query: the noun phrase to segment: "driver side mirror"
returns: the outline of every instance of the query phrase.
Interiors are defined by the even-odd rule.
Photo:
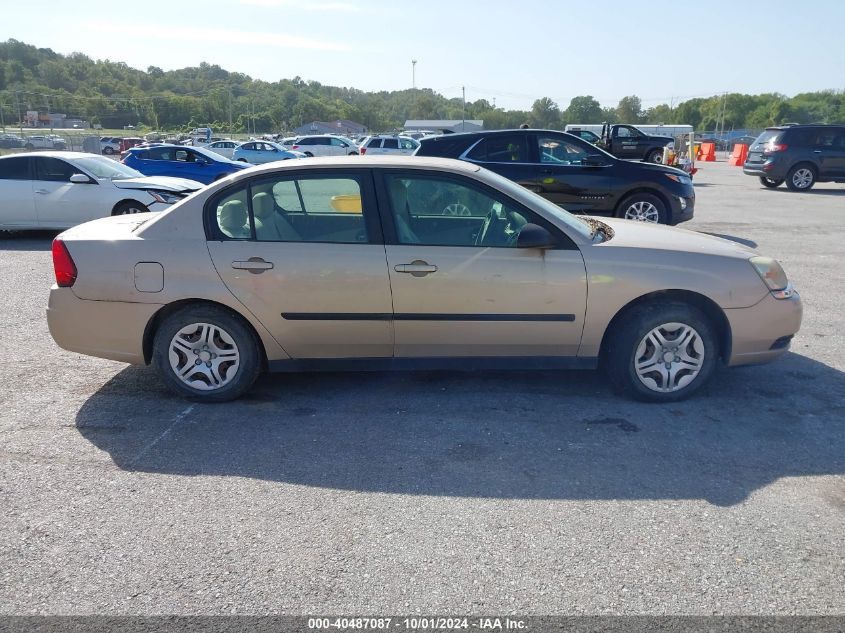
[[[546,229],[536,224],[528,223],[523,226],[520,231],[517,238],[517,248],[530,248],[547,249],[555,247],[558,243],[554,236]]]
[[[70,176],[69,182],[76,184],[89,184],[92,182],[90,178],[82,173],[76,173]]]
[[[605,157],[601,155],[593,154],[589,154],[583,159],[582,164],[586,166],[592,166],[597,167],[606,166],[607,164]]]

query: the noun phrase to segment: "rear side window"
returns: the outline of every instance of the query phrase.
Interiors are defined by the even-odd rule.
[[[0,160],[0,180],[29,180],[29,158],[12,157]]]
[[[380,148],[382,143],[382,139],[378,139],[374,138],[368,141],[367,146],[369,148]]]
[[[392,138],[388,138],[383,140],[383,148],[388,149],[399,149],[398,139]]]
[[[813,145],[817,131],[815,129],[799,128],[787,130],[782,137],[782,141],[788,145],[799,147],[807,147]]]
[[[839,130],[831,128],[826,129],[820,129],[816,131],[813,145],[817,147],[828,148],[832,148],[836,143],[837,137],[841,134]]]
[[[248,239],[252,237],[247,198],[247,188],[242,188],[220,199],[217,204],[215,214],[217,227],[224,239]]]
[[[528,145],[524,135],[497,135],[486,138],[476,145],[466,156],[470,159],[489,162],[528,162]]]
[[[171,148],[164,148],[160,147],[158,148],[152,148],[147,151],[144,157],[149,160],[174,160],[173,151]]]

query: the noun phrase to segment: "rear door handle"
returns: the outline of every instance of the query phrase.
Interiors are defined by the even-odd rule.
[[[254,274],[259,274],[274,267],[273,262],[268,262],[259,257],[253,257],[246,261],[232,261],[232,269],[237,269],[246,270]]]
[[[415,260],[414,262],[407,264],[399,264],[394,266],[394,270],[399,273],[408,273],[417,276],[424,276],[428,274],[436,272],[438,269],[436,265],[432,265],[422,260]]]
[[[44,195],[49,194],[49,191],[44,189],[39,189],[34,191],[36,192],[34,193]]]

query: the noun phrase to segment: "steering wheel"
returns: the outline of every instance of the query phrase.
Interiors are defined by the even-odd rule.
[[[476,236],[475,243],[476,246],[482,246],[485,239],[490,226],[493,220],[495,214],[495,210],[491,209],[485,217],[482,226]]]
[[[448,205],[442,210],[442,215],[461,216],[470,216],[471,212],[469,208],[465,205],[459,202],[455,202]]]

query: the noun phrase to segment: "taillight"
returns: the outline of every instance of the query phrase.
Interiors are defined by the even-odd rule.
[[[362,146],[360,149],[360,155],[365,155],[367,150],[367,148]]]
[[[766,154],[779,152],[787,150],[788,146],[787,144],[768,144],[764,146],[763,153]]]
[[[292,145],[292,149],[295,150],[299,149],[299,146],[297,145]]]
[[[77,279],[77,270],[75,265],[64,242],[60,238],[55,238],[52,244],[52,254],[54,269],[57,285],[60,287],[71,287]]]

